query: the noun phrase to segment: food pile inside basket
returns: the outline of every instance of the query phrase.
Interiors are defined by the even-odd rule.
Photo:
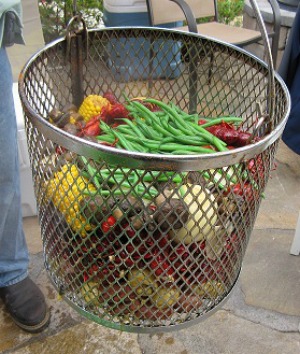
[[[244,121],[239,117],[200,117],[196,114],[189,114],[185,112],[171,102],[167,103],[156,99],[142,97],[130,99],[124,98],[125,103],[120,103],[110,91],[102,95],[88,95],[79,108],[73,105],[68,106],[61,109],[53,109],[49,115],[49,121],[68,132],[75,135],[107,145],[136,152],[166,154],[192,154],[213,153],[217,151],[225,151],[232,148],[244,146],[253,142],[253,138],[251,133],[243,130],[240,125]]]
[[[162,320],[177,322],[182,321],[189,316],[196,316],[213,307],[229,293],[240,271],[242,257],[248,240],[248,235],[265,180],[265,167],[261,156],[236,165],[211,170],[187,172],[161,171],[149,171],[109,165],[103,161],[97,161],[80,156],[57,145],[54,157],[47,164],[49,177],[44,184],[47,208],[52,211],[52,232],[45,246],[49,268],[66,290],[76,294],[76,302],[96,315],[107,314],[123,322],[154,321],[157,325]],[[111,92],[101,95],[89,95],[79,108],[72,106],[51,110],[48,118],[51,123],[77,136],[117,148],[143,153],[172,154],[192,154],[215,153],[242,146],[253,142],[251,133],[241,129],[242,119],[238,117],[200,117],[196,114],[186,113],[173,104],[150,98],[125,99],[121,104]]]

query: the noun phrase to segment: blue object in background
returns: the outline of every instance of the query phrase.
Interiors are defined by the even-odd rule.
[[[180,41],[165,40],[167,41],[157,40],[150,41],[149,39],[120,37],[120,39],[113,39],[108,45],[108,51],[110,55],[108,63],[116,81],[144,80],[150,77],[152,78],[171,79],[180,75],[182,71],[181,44]],[[149,27],[150,25],[146,2],[141,0],[129,0],[125,1],[111,0],[105,0],[104,5],[103,19],[105,27]],[[184,25],[180,22],[174,22],[161,26],[165,28],[173,28]]]
[[[282,139],[288,147],[296,153],[300,155],[300,7],[299,5],[287,43],[281,63],[278,72],[285,82],[290,92],[291,98],[291,111],[282,136]]]

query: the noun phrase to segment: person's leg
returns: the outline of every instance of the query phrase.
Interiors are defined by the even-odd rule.
[[[44,296],[41,291],[37,286],[28,276],[28,270],[29,256],[24,234],[23,227],[21,204],[19,168],[17,137],[17,127],[12,89],[12,77],[10,64],[4,48],[0,48],[0,296],[15,323],[23,329],[30,332],[38,332],[44,329],[49,323],[49,315]]]
[[[11,285],[23,280],[27,276],[28,260],[28,252],[23,231],[19,174],[18,150],[17,141],[17,131],[12,90],[12,77],[10,65],[5,50],[0,47],[0,148],[0,287]]]

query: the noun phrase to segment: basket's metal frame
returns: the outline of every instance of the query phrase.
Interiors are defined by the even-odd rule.
[[[35,112],[26,100],[26,95],[24,87],[20,83],[19,88],[19,93],[23,103],[25,113],[31,116],[33,122],[41,132],[58,144],[77,153],[96,160],[104,159],[111,164],[146,170],[191,171],[196,171],[200,169],[217,168],[237,163],[259,154],[276,141],[281,135],[285,126],[285,121],[280,122],[273,130],[271,134],[267,134],[260,140],[253,144],[235,149],[233,154],[231,150],[214,154],[190,155],[164,155],[134,152],[115,148],[98,144],[79,137],[75,137],[67,132],[53,125],[49,122],[45,120]],[[290,97],[287,95],[287,106],[288,110],[285,114],[288,116],[290,108]],[[275,73],[276,78],[285,88],[286,86],[280,76]],[[32,59],[39,56],[41,52],[51,47],[50,43],[42,50],[35,55]],[[255,58],[261,65],[267,67],[263,61]],[[244,52],[241,48],[235,50]],[[27,66],[25,66],[23,71],[27,71]],[[189,36],[195,36],[195,34],[189,34]],[[166,29],[161,31],[170,31]],[[153,31],[153,28],[148,29]],[[52,45],[55,45],[56,41]]]
[[[26,98],[26,88],[23,80],[25,75],[20,74],[19,89],[25,115],[30,118],[30,127],[46,138],[55,149],[55,144],[61,145],[66,149],[97,162],[101,160],[108,166],[112,175],[115,169],[110,166],[124,167],[149,171],[188,171],[207,170],[240,164],[263,152],[278,140],[284,128],[286,119],[282,119],[276,127],[270,124],[265,135],[259,141],[247,146],[215,154],[189,155],[166,155],[132,152],[98,144],[70,134],[54,125],[37,113]],[[83,69],[85,54],[88,54],[88,47],[86,46],[90,32],[86,28],[80,15],[71,20],[68,28],[67,37],[51,43],[30,59],[23,69],[23,73],[30,69],[29,65],[43,53],[63,41],[68,66],[71,68],[71,81],[72,99],[78,104],[83,100]],[[68,303],[84,316],[98,323],[108,327],[131,332],[146,333],[153,333],[159,331],[169,331],[187,327],[203,320],[220,308],[224,303],[238,280],[241,270],[236,268],[233,282],[223,294],[224,298],[207,309],[205,313],[196,313],[197,318],[190,318],[191,314],[186,322],[174,325],[156,326],[131,325],[109,321],[105,318],[100,318],[94,314],[87,311],[85,306],[81,307],[72,302],[72,288],[65,294],[52,277],[51,279],[54,285]],[[270,101],[274,101],[275,96],[270,93],[275,87],[275,78],[283,87],[287,103],[283,117],[288,117],[290,103],[286,88],[281,78],[273,71],[271,53],[270,58],[271,71],[266,63],[242,49],[226,44],[226,47],[232,48],[235,54],[241,53],[249,58],[250,66],[258,64],[263,69],[264,81],[263,89],[268,88],[268,110],[273,107]],[[195,61],[190,65],[186,66],[190,81],[187,85],[187,95],[191,101],[190,110],[194,103],[196,90],[192,86],[191,77],[195,68]],[[48,226],[52,222],[55,229],[55,221],[52,214],[47,221],[47,208],[41,203],[42,207],[41,218],[42,224]],[[171,29],[159,29],[143,27],[147,31],[147,38],[155,37],[156,31],[175,32]],[[266,118],[273,119],[273,111],[265,114],[257,108],[260,119],[258,123],[265,123]],[[184,33],[185,38],[196,39],[202,36],[194,33]],[[111,28],[97,31],[113,31],[117,34],[124,29],[116,28]],[[47,251],[47,242],[56,242],[50,238],[54,236],[49,232],[49,240],[45,234],[46,241],[45,252]],[[45,265],[55,278],[56,269],[52,270],[52,264]],[[73,25],[83,24],[83,30],[73,29]],[[47,197],[46,193],[41,192],[43,200],[47,205]],[[250,216],[252,221],[257,205],[253,207],[254,212]],[[247,228],[243,220],[241,228]],[[259,128],[258,124],[254,130],[254,135]],[[272,134],[268,134],[268,129],[272,129]],[[43,143],[39,138],[35,136],[39,143]],[[183,32],[177,31],[179,37]],[[268,74],[268,85],[266,85],[267,75]],[[241,251],[244,252],[244,244]],[[58,283],[62,280],[56,279]]]

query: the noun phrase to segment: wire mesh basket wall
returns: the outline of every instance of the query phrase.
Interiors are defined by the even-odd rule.
[[[266,64],[243,50],[196,35],[169,30],[149,28],[112,28],[77,34],[53,42],[31,58],[20,76],[19,89],[24,111],[34,185],[38,206],[46,268],[53,283],[65,300],[82,314],[96,322],[110,327],[129,331],[148,332],[178,328],[192,324],[204,318],[222,305],[232,290],[240,274],[243,259],[273,163],[275,153],[289,110],[289,98],[285,86],[276,74],[274,82],[270,86],[270,70]],[[187,114],[197,114],[198,118],[235,116],[242,117],[241,128],[253,134],[253,141],[245,146],[214,153],[167,154],[127,150],[102,144],[95,140],[72,134],[65,126],[53,121],[49,112],[62,111],[71,104],[79,107],[87,95],[101,95],[109,90],[121,101],[138,97],[151,97],[174,104]]]

